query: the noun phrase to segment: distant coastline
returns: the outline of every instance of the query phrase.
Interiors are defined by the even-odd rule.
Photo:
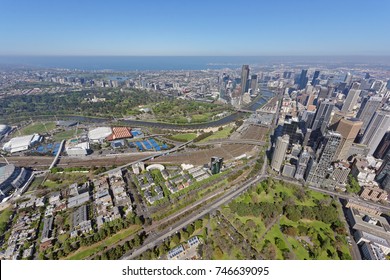
[[[150,71],[197,70],[233,68],[240,68],[242,64],[258,65],[285,64],[285,65],[301,63],[307,65],[332,64],[336,65],[345,64],[365,64],[378,67],[378,66],[386,68],[390,70],[390,56],[0,56],[0,66],[14,66],[37,68],[50,68],[91,71]]]

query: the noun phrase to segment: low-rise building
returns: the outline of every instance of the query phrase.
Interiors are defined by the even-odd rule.
[[[388,193],[384,190],[380,188],[377,186],[365,186],[364,188],[363,186],[363,191],[361,192],[360,197],[367,200],[371,200],[375,202],[382,201],[386,201],[388,197]]]
[[[349,199],[346,204],[345,207],[347,208],[356,209],[365,213],[366,213],[379,216],[383,213],[382,212],[379,207],[374,206],[366,204],[362,204],[362,203],[358,201],[353,199]]]
[[[90,199],[90,197],[89,192],[86,192],[79,195],[77,195],[73,197],[68,198],[68,203],[67,207],[70,208],[79,206],[89,201]]]

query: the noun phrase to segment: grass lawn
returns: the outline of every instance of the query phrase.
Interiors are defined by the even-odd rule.
[[[209,120],[210,116],[210,114],[199,114],[197,115],[192,115],[191,118],[192,118],[191,122],[199,123],[200,122],[207,122]]]
[[[37,122],[35,123],[29,124],[29,125],[19,130],[20,134],[23,135],[30,135],[35,133],[44,134],[42,133],[47,133],[47,131],[53,130],[56,126],[54,122]],[[16,133],[17,137],[19,134],[17,131]],[[45,127],[46,125],[46,129]]]
[[[57,238],[60,243],[62,243],[66,241],[66,239],[70,238],[69,237],[69,234],[65,234],[67,233],[61,235],[60,234]]]
[[[41,185],[44,179],[44,177],[35,177],[29,188],[27,193],[31,192],[33,191]]]
[[[211,140],[220,139],[224,139],[229,137],[232,127],[230,126],[226,126],[221,130],[219,132],[219,130],[215,132],[210,136],[200,141],[199,142],[199,143],[203,143]]]
[[[6,226],[9,220],[9,219],[13,212],[11,208],[12,207],[9,207],[0,212],[0,235],[3,235],[6,229]]]
[[[44,186],[51,188],[54,188],[59,186],[59,184],[55,182],[50,180],[46,180],[44,183]]]
[[[172,139],[178,141],[185,142],[195,139],[197,136],[197,134],[195,133],[183,133],[179,134],[176,134],[171,136]]]
[[[54,135],[53,136],[54,141],[58,142],[64,140],[64,139],[66,140],[75,137],[76,129],[75,127],[74,129],[62,131],[62,132],[57,133]],[[81,131],[79,130],[78,130],[79,132]]]
[[[86,258],[100,251],[103,251],[105,247],[111,246],[112,245],[132,234],[136,233],[141,227],[138,225],[133,225],[128,228],[121,231],[120,231],[112,236],[94,244],[90,246],[80,248],[75,252],[66,257],[66,259],[73,260],[81,260]]]
[[[288,242],[290,243],[296,256],[298,260],[310,259],[308,252],[303,246],[296,238],[292,237],[287,237]]]
[[[285,246],[278,245],[280,246],[276,246],[275,241],[275,237],[277,237],[282,240],[283,240],[283,235],[281,232],[278,224],[275,224],[268,232],[265,237],[265,239],[269,240],[271,243],[275,245],[276,251],[276,259],[280,260],[284,260],[281,249],[287,248],[286,244],[283,245]],[[283,241],[282,241],[283,243],[285,242]],[[280,247],[282,248],[279,248]]]

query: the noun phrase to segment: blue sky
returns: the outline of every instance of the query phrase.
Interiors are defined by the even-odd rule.
[[[386,0],[361,1],[357,0],[292,1],[249,0],[224,1],[150,0],[123,1],[77,0],[26,1],[12,0],[0,0],[0,55],[390,55],[389,17],[390,1]]]

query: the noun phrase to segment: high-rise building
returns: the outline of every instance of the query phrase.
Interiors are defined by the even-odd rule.
[[[212,157],[211,160],[210,169],[212,174],[216,174],[220,173],[220,172],[222,168],[223,162],[223,158],[216,157]]]
[[[309,152],[305,149],[304,149],[300,155],[299,158],[295,174],[295,178],[299,180],[300,179],[304,179],[306,171],[309,161],[311,157]]]
[[[321,102],[316,112],[316,113],[311,129],[312,127],[312,133],[316,133],[320,132],[322,136],[323,135],[325,134],[326,128],[329,123],[331,116],[332,111],[335,105],[331,102],[326,100],[322,102]]]
[[[345,77],[344,81],[347,85],[348,87],[352,82],[352,74],[349,72],[348,72]]]
[[[387,131],[389,130],[390,126],[390,113],[385,111],[377,111],[372,118],[361,140],[361,143],[367,145],[369,148],[369,154],[372,155],[377,148],[380,142]]]
[[[245,92],[249,91],[248,90],[247,83],[248,85],[249,73],[249,65],[244,65],[242,66],[241,79],[241,96],[243,96]]]
[[[390,153],[387,153],[383,162],[377,173],[377,175],[375,179],[381,186],[381,187],[387,191],[390,191]]]
[[[284,135],[281,137],[280,135],[277,139],[272,159],[271,163],[271,167],[276,171],[280,172],[281,167],[283,163],[286,153],[289,143],[289,137],[288,135]]]
[[[312,81],[311,83],[314,87],[317,83],[317,81],[316,81],[318,78],[320,74],[320,71],[318,70],[316,70],[313,75]]]
[[[332,162],[336,160],[335,156],[341,142],[342,137],[339,133],[330,131],[327,134],[323,141],[323,148],[318,160],[317,164],[314,164],[311,168],[307,178],[307,181],[314,184],[319,184],[323,183],[326,178],[331,172],[330,168]]]
[[[283,124],[283,128],[282,135],[289,135],[289,138],[290,144],[297,143],[301,143],[300,135],[297,132],[298,127],[299,129],[299,123],[298,118],[294,117],[294,118],[285,119],[285,120]]]
[[[354,89],[354,85],[358,83],[354,83],[353,88],[349,90],[348,94],[345,100],[341,110],[343,112],[351,112],[356,104],[359,96],[361,92],[362,91],[358,89]]]
[[[373,155],[377,158],[380,159],[384,159],[385,155],[390,152],[390,133],[388,130],[382,139]]]
[[[341,142],[339,146],[339,148],[336,152],[336,159],[341,160],[346,160],[348,157],[348,153],[353,143],[357,136],[362,125],[362,121],[359,120],[355,118],[348,119],[342,118],[338,123],[336,130],[342,137]]]
[[[251,75],[251,79],[250,84],[251,92],[252,94],[256,94],[257,93],[258,85],[258,79],[257,75]]]
[[[305,69],[307,70],[302,70],[300,76],[298,80],[298,83],[299,89],[304,89],[306,86],[308,81],[307,72],[309,70]]]
[[[357,118],[361,120],[363,122],[360,134],[364,134],[365,131],[369,123],[376,111],[380,108],[382,100],[382,97],[376,96],[373,96],[369,97],[364,97],[359,110],[357,114]]]

